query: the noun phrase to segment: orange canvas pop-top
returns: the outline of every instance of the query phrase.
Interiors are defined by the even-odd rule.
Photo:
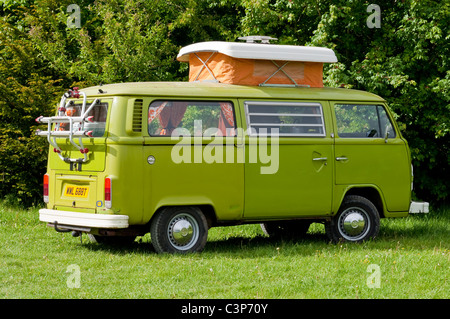
[[[195,44],[182,48],[178,57],[178,61],[189,62],[189,82],[211,80],[222,83],[246,85],[289,85],[315,87],[323,87],[323,63],[331,63],[337,61],[333,51],[325,48],[278,45],[250,43],[205,42]]]

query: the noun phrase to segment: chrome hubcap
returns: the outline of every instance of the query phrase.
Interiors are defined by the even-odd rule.
[[[338,222],[340,234],[346,239],[351,241],[355,241],[364,238],[369,231],[370,227],[370,220],[368,214],[365,210],[356,207],[352,207],[344,211],[339,218]]]
[[[198,225],[197,221],[188,214],[181,213],[175,216],[170,222],[168,228],[168,235],[170,243],[178,250],[187,250],[191,248],[196,242],[199,234],[198,229]]]

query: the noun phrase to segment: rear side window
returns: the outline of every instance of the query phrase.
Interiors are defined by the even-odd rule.
[[[148,120],[148,131],[150,136],[225,136],[235,136],[236,130],[234,108],[232,102],[204,101],[180,101],[161,100],[154,101],[149,105]]]
[[[346,104],[335,104],[335,110],[338,136],[342,138],[385,138],[388,132],[388,138],[395,137],[395,131],[383,106],[381,105]]]
[[[92,137],[100,137],[104,136],[108,109],[108,103],[104,102],[105,103],[97,103],[93,108],[88,114],[88,117],[92,117],[90,121],[83,123],[83,130],[88,131],[92,131]],[[66,107],[65,114],[66,116],[73,117],[80,116],[82,109],[82,104],[77,104],[71,103]],[[69,123],[60,123],[58,129],[61,131],[69,131],[70,127]],[[80,123],[75,122],[73,125],[73,130],[81,129],[80,127]],[[86,108],[86,110],[90,105],[88,102]]]
[[[245,108],[247,119],[247,125],[250,136],[258,136],[279,134],[277,135],[282,136],[325,137],[325,132],[324,120],[321,103],[299,103],[283,102],[245,101]]]

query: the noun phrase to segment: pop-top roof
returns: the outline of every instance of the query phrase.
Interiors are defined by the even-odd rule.
[[[218,52],[236,58],[248,59],[269,60],[296,61],[327,63],[336,63],[337,59],[333,50],[327,48],[319,47],[281,45],[258,43],[248,43],[228,42],[212,41],[210,42],[203,42],[192,44],[182,48],[177,56],[177,60],[183,62],[188,62],[190,53],[205,52]]]

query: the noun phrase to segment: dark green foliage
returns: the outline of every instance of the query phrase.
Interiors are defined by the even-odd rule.
[[[365,13],[368,3],[364,1],[337,1],[323,17],[311,40],[312,45],[332,47],[336,52],[340,62],[326,67],[326,83],[331,86],[343,84],[347,87],[365,90],[380,95],[385,98],[396,115],[404,136],[409,142],[415,175],[415,190],[418,197],[432,201],[443,201],[447,199],[450,191],[448,184],[450,157],[450,135],[449,126],[450,104],[449,88],[450,84],[449,39],[450,8],[448,2],[425,0],[415,1],[411,0],[402,2],[378,1],[381,9],[381,28],[370,29],[366,25],[366,20],[370,13]]]
[[[0,197],[11,196],[29,205],[40,200],[41,176],[45,172],[47,145],[45,139],[33,137],[36,116],[50,114],[63,91],[74,85],[85,86],[103,83],[138,81],[170,81],[187,79],[187,64],[175,61],[179,48],[191,43],[211,40],[236,41],[239,36],[252,35],[267,35],[279,38],[278,43],[285,44],[326,46],[335,49],[339,63],[325,66],[325,83],[329,86],[343,86],[369,91],[384,97],[396,115],[404,136],[409,140],[415,172],[415,191],[418,198],[435,202],[448,199],[449,139],[449,39],[450,11],[448,2],[434,0],[376,1],[381,10],[381,28],[368,28],[367,19],[373,13],[366,10],[371,1],[263,0],[172,0],[168,1],[124,0],[79,0],[81,28],[68,28],[67,18],[72,14],[66,10],[73,0],[5,0],[0,5],[0,179]]]
[[[48,145],[45,140],[34,136],[35,126],[34,119],[41,115],[49,115],[53,110],[52,104],[57,93],[60,89],[57,81],[46,75],[42,69],[43,65],[35,60],[36,53],[26,35],[15,25],[10,24],[4,16],[0,21],[0,142],[0,197],[8,196],[12,202],[18,202],[27,206],[37,203],[41,197],[41,176],[46,172],[47,154]]]

